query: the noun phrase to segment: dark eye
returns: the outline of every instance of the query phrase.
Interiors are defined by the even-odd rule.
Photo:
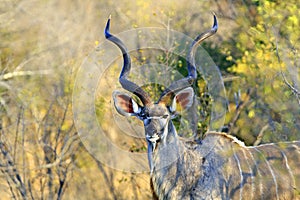
[[[168,115],[166,114],[167,115],[164,115],[161,117],[165,119],[168,118]]]
[[[145,119],[149,118],[149,114],[147,113],[141,113],[140,118],[144,120]]]

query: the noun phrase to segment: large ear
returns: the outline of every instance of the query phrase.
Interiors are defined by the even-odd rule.
[[[116,109],[121,115],[128,116],[135,116],[140,113],[141,109],[141,106],[138,105],[132,98],[132,97],[124,93],[118,91],[114,91],[113,94],[114,105]]]
[[[192,88],[191,87],[187,87],[189,88],[186,88],[177,93],[174,98],[170,107],[171,112],[179,111],[188,109],[188,108],[192,106],[193,102],[194,92]]]

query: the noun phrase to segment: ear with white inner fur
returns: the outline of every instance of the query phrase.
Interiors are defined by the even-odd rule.
[[[177,112],[183,110],[185,110],[192,106],[193,102],[194,92],[192,88],[190,87],[189,87],[182,90],[176,94],[172,102],[172,105],[170,107],[171,112]]]
[[[131,96],[130,96],[125,93],[120,92],[118,91],[114,91],[113,94],[114,105],[116,109],[118,112],[119,113],[124,116],[135,116],[139,114],[141,110],[141,106],[140,106],[133,100]]]

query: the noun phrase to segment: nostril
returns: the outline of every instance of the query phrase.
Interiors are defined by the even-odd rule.
[[[148,130],[147,133],[147,137],[151,138],[156,136],[157,134],[158,136],[158,132],[155,130]]]

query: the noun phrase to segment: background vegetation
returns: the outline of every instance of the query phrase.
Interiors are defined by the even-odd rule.
[[[219,20],[219,29],[217,35],[202,45],[220,68],[225,83],[228,100],[228,112],[223,130],[236,136],[249,145],[271,142],[300,140],[300,70],[299,66],[300,30],[300,2],[295,0],[285,1],[274,0],[214,1],[197,0],[185,1],[126,1],[32,0],[1,0],[0,7],[0,187],[1,199],[147,199],[151,197],[148,174],[132,174],[118,171],[105,166],[90,155],[81,143],[73,121],[72,106],[72,94],[76,73],[84,58],[96,47],[99,42],[104,41],[103,30],[108,15],[112,13],[114,21],[113,32],[117,33],[128,29],[153,26],[173,29],[193,37],[211,25],[211,12],[215,12]],[[124,149],[131,151],[144,151],[144,141],[134,141],[120,138]],[[99,119],[112,117],[98,110]],[[199,94],[207,94],[205,90],[200,88]],[[180,65],[176,60],[174,69]],[[118,129],[114,129],[114,134],[118,135]],[[102,99],[103,103],[111,100]],[[204,128],[207,121],[203,120]]]

